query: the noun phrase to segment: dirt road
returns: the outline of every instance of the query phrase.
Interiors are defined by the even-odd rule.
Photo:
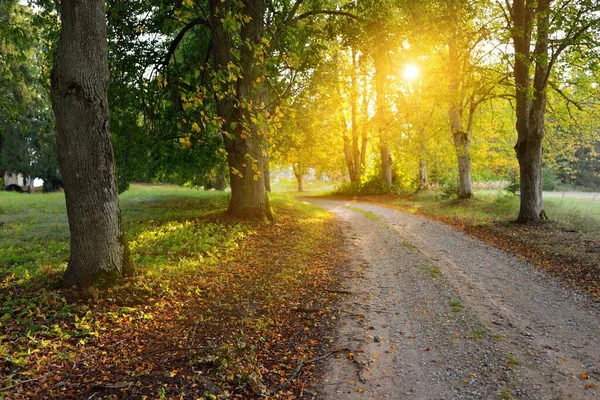
[[[341,305],[335,349],[347,349],[328,359],[327,371],[318,393],[319,399],[511,399],[600,399],[600,311],[585,298],[566,289],[522,260],[436,222],[387,208],[351,202],[310,200],[337,215],[346,226],[347,249],[354,261],[343,273],[347,295]]]

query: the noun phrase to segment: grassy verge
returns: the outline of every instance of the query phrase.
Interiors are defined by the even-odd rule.
[[[229,219],[224,215],[227,203],[227,194],[171,187],[136,185],[121,197],[124,222],[138,272],[137,276],[111,288],[97,288],[91,298],[81,298],[75,293],[54,287],[65,267],[68,255],[68,232],[63,195],[27,195],[0,193],[0,242],[10,244],[0,250],[0,397],[19,398],[88,398],[95,393],[97,397],[130,398],[212,398],[259,397],[266,394],[282,398],[299,396],[309,387],[314,368],[310,363],[304,365],[302,377],[292,376],[300,361],[312,358],[319,351],[324,333],[332,322],[330,311],[336,295],[326,289],[336,286],[333,271],[344,257],[336,251],[340,234],[331,217],[324,211],[284,196],[273,196],[271,202],[279,218],[274,225],[245,225]]]
[[[552,220],[536,225],[521,225],[513,223],[518,214],[519,198],[500,194],[483,193],[469,200],[438,200],[433,192],[416,195],[389,195],[364,197],[362,200],[383,204],[414,213],[422,214],[454,226],[504,249],[514,252],[574,287],[580,288],[590,293],[595,300],[600,302],[600,202],[596,201],[564,198],[550,198],[545,200],[546,212]]]

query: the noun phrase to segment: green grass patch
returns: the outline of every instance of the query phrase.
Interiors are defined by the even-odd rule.
[[[450,301],[450,304],[453,312],[457,313],[463,310],[463,306],[460,300],[455,298]]]
[[[474,327],[468,336],[469,339],[482,339],[486,337],[488,333],[486,329],[481,327]]]
[[[520,361],[512,354],[508,354],[506,358],[507,360],[508,365],[511,369],[520,364]]]
[[[423,268],[429,275],[433,280],[437,279],[441,273],[441,270],[436,266],[432,266],[427,264],[423,266]]]
[[[370,219],[374,221],[379,221],[381,218],[375,214],[371,212],[363,210],[363,209],[357,207],[347,206],[345,207],[360,214],[361,214]]]
[[[297,184],[294,178],[294,180],[276,182],[272,182],[271,185],[272,193],[288,195],[295,197],[304,197],[321,196],[331,192],[335,186],[333,183],[327,182],[311,181],[303,183],[303,192],[298,192],[297,188]]]

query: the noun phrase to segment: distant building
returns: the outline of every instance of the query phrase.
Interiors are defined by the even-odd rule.
[[[19,186],[21,190],[29,192],[34,190],[34,188],[43,186],[43,180],[35,178],[34,180],[29,177],[24,177],[21,173],[18,174],[5,172],[4,177],[5,187],[8,187],[10,185],[14,185]]]

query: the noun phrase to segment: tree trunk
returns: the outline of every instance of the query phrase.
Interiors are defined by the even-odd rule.
[[[365,76],[363,88],[363,118],[361,140],[360,163],[360,175],[364,174],[366,166],[366,154],[368,142],[369,126],[369,117],[368,119],[369,111],[369,104],[368,97],[369,89],[365,72]]]
[[[422,157],[419,162],[419,191],[426,190],[428,187],[428,176],[427,163],[426,158]]]
[[[359,144],[359,136],[357,118],[358,108],[357,101],[358,93],[356,72],[357,66],[356,54],[355,49],[351,46],[352,67],[351,76],[351,120],[352,142],[352,157],[354,169],[354,175],[355,181],[359,182],[361,178],[361,166]]]
[[[346,164],[348,171],[350,182],[358,182],[356,170],[352,153],[352,147],[351,140],[346,133],[345,129],[344,132],[343,137],[344,155]],[[341,121],[344,125],[342,128],[343,130],[345,128],[345,121]]]
[[[548,61],[548,45],[550,13],[550,0],[540,0],[535,4],[530,4],[524,0],[515,0],[513,4],[514,26],[512,34],[515,50],[515,63],[514,70],[516,90],[516,108],[518,140],[515,149],[520,169],[520,209],[517,223],[537,222],[547,218],[544,210],[542,194],[542,145],[544,134],[546,99],[546,90],[549,70]],[[535,70],[533,84],[530,75],[530,47],[534,22],[536,26],[536,44],[533,57],[535,64]]]
[[[298,192],[303,192],[303,177],[305,170],[305,169],[301,167],[298,163],[296,163],[292,165],[292,167],[293,173],[297,181],[297,184]]]
[[[109,113],[107,90],[109,82],[105,4],[102,0],[61,0],[61,32],[54,58],[51,83],[52,102],[56,119],[57,139],[57,148],[65,192],[68,219],[70,231],[71,255],[63,280],[64,285],[85,288],[92,284],[99,278],[115,278],[133,274],[133,269],[123,234],[118,201],[118,193],[111,137],[109,130]]]
[[[390,186],[392,185],[392,158],[388,143],[388,141],[384,138],[380,138],[380,150],[381,164],[382,162],[381,168],[382,180],[385,185]]]
[[[297,191],[300,192],[304,192],[303,187],[303,178],[302,174],[296,174],[296,173],[294,174],[297,180]]]
[[[381,176],[384,185],[392,186],[392,159],[389,147],[389,135],[387,127],[387,108],[385,96],[385,84],[387,80],[387,67],[386,62],[387,52],[382,48],[378,48],[374,57],[375,71],[376,101],[376,114],[377,128],[380,138]]]
[[[223,122],[222,128],[230,174],[231,197],[228,212],[237,217],[246,219],[273,220],[274,216],[269,204],[263,174],[264,169],[262,148],[263,134],[262,124],[256,122],[249,105],[260,106],[261,93],[264,65],[256,61],[254,49],[261,46],[265,0],[243,0],[243,10],[250,20],[240,27],[240,36],[245,44],[239,48],[239,62],[232,47],[235,40],[225,25],[229,9],[235,5],[230,1],[212,0],[211,5],[211,26],[213,35],[212,50],[216,70],[227,70],[230,62],[240,66],[242,77],[233,82],[229,81],[220,83],[223,87],[217,95],[217,113]],[[236,93],[233,98],[231,92]]]
[[[464,107],[462,106],[463,100],[463,93],[461,93],[461,85],[462,77],[466,72],[463,67],[467,61],[462,59],[469,55],[459,52],[464,51],[456,42],[456,37],[449,39],[448,46],[449,52],[450,88],[450,107],[449,112],[451,133],[453,138],[454,146],[457,158],[459,177],[459,198],[463,199],[472,197],[471,161],[469,152],[470,140],[474,114],[476,107],[473,103],[469,111],[469,121],[466,131],[463,126],[463,119]]]
[[[452,108],[450,114],[451,128],[458,165],[459,179],[459,198],[471,198],[473,195],[472,190],[471,167],[471,163],[469,151],[470,141],[470,134],[469,129],[463,130],[461,118],[456,108]]]
[[[271,192],[270,173],[270,158],[266,155],[265,154],[263,161],[263,175],[264,179],[265,189],[267,192]]]
[[[227,167],[226,163],[221,164],[221,162],[217,167],[214,188],[219,191],[223,191],[226,189],[227,183],[226,177],[227,171]]]

